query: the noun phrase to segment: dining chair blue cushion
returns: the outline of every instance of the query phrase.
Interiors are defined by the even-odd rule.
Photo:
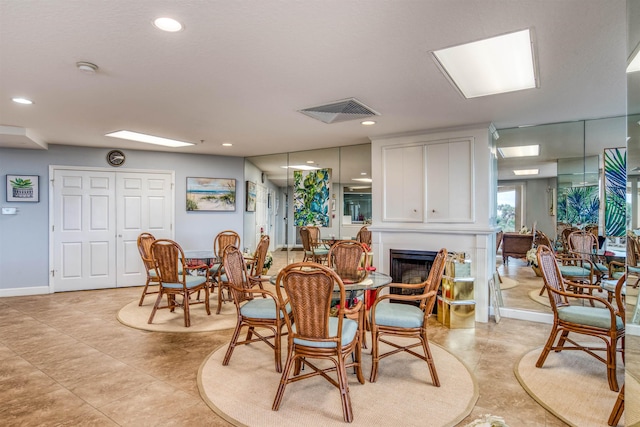
[[[562,265],[559,266],[561,274],[564,276],[581,277],[586,277],[590,275],[591,271],[589,268],[585,268],[580,266],[572,266],[568,265],[566,266]]]
[[[250,300],[241,306],[240,311],[241,315],[249,318],[270,319],[276,319],[276,310],[275,301],[271,298],[263,298],[259,297],[255,299]],[[285,308],[287,313],[291,313],[291,308],[288,303]],[[278,315],[283,318],[281,310]]]
[[[188,289],[198,286],[206,282],[206,276],[195,276],[187,275],[185,278],[185,284]],[[182,283],[163,282],[162,286],[166,288],[176,289],[180,289],[183,287]]]
[[[611,278],[616,280],[623,276],[626,273],[623,271],[619,271],[617,272],[613,272]]]
[[[209,270],[210,274],[213,275],[217,274],[219,269],[221,268],[222,264],[223,263],[214,263]]]
[[[353,320],[344,318],[342,322],[342,333],[341,346],[346,346],[354,340],[358,331],[358,323]],[[294,338],[294,344],[317,348],[336,348],[336,342],[321,342],[306,340],[298,338]],[[338,321],[338,317],[329,317],[329,337],[337,337]],[[296,328],[295,324],[293,324],[294,332]]]
[[[609,330],[611,322],[610,311],[606,308],[583,306],[566,306],[558,309],[558,316],[561,320],[578,324],[591,326]],[[623,328],[624,324],[620,316],[616,316],[616,327],[619,329]]]
[[[377,325],[384,326],[406,328],[418,328],[423,325],[424,317],[424,312],[417,306],[407,304],[391,303],[381,303],[376,306],[375,313],[375,321]]]
[[[329,249],[321,248],[316,248],[313,252],[316,256],[323,255],[327,255],[329,251]]]
[[[596,263],[595,262],[594,267],[601,272],[608,272],[608,266],[602,263]]]
[[[628,266],[628,269],[630,273],[635,273],[640,274],[640,267]]]

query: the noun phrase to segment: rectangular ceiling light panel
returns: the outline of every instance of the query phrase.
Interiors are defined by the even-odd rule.
[[[521,176],[524,175],[538,175],[539,173],[539,169],[524,169],[522,170],[515,170],[513,171],[515,175]]]
[[[196,145],[192,143],[169,139],[145,134],[124,130],[120,130],[122,131],[118,131],[106,134],[105,136],[136,141],[146,143],[159,145],[171,147],[180,147]]]
[[[528,145],[526,146],[500,147],[498,149],[503,158],[525,157],[532,156],[538,156],[540,145]]]
[[[432,51],[432,55],[444,73],[465,98],[472,98],[527,89],[538,87],[537,73],[535,65],[532,35],[530,29],[519,31],[453,47]]]

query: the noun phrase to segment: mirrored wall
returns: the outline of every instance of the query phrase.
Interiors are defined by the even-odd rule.
[[[562,230],[568,227],[580,229],[590,227],[599,237],[600,249],[610,254],[609,260],[625,261],[626,233],[625,211],[631,208],[625,206],[625,200],[617,211],[622,223],[616,232],[605,219],[612,212],[606,213],[605,160],[614,151],[624,156],[626,149],[626,117],[616,117],[497,130],[499,137],[496,142],[498,150],[498,224],[506,234],[537,230],[545,234],[560,253],[563,249]],[[503,258],[499,251],[498,256],[499,271],[512,278],[517,285],[502,291],[504,306],[511,309],[548,313],[549,309],[546,294],[540,295],[542,280],[536,274],[535,269],[527,266],[531,259],[527,260],[525,256]],[[524,156],[518,156],[520,148],[511,153],[515,147],[535,147],[534,152]],[[623,184],[625,172],[622,167]]]
[[[249,157],[245,159],[245,180],[256,184],[256,210],[245,210],[243,245],[254,249],[261,235],[266,234],[270,236],[271,250],[291,252],[301,248],[299,230],[302,225],[318,224],[322,238],[352,239],[356,236],[361,227],[371,223],[371,144],[294,152],[272,155]],[[294,256],[287,256],[290,261]]]

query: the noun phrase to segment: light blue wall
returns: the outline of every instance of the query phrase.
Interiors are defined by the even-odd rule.
[[[98,149],[57,145],[49,145],[49,150],[0,149],[0,207],[18,207],[18,215],[0,215],[0,295],[7,294],[6,290],[18,288],[45,287],[49,285],[49,166],[109,167],[105,160],[108,149]],[[160,152],[123,150],[126,155],[125,165],[113,170],[154,170],[175,171],[175,240],[187,249],[211,249],[215,234],[226,229],[233,229],[243,236],[244,158]],[[185,206],[186,181],[187,177],[201,177],[230,178],[236,179],[236,210],[232,212],[187,212]],[[6,174],[38,175],[40,179],[40,203],[6,202]]]

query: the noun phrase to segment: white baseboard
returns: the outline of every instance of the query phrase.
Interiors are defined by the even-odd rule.
[[[38,287],[12,288],[6,289],[0,289],[0,298],[3,297],[26,296],[48,294],[52,292],[48,286],[40,286]]]

